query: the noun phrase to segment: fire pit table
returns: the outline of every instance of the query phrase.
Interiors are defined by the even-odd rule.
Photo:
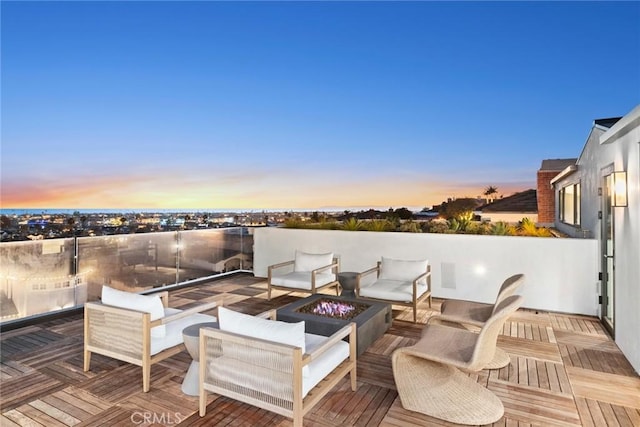
[[[339,297],[321,294],[314,294],[276,310],[276,319],[288,322],[294,322],[305,321],[305,332],[318,335],[329,336],[351,322],[357,323],[357,354],[361,355],[367,348],[388,330],[392,322],[392,310],[390,304],[380,302],[351,298]]]

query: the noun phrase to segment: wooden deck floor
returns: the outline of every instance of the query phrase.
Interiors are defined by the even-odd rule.
[[[206,417],[200,418],[197,413],[197,398],[183,395],[179,387],[191,359],[186,350],[152,368],[151,392],[142,394],[141,368],[97,355],[93,356],[90,373],[82,370],[83,323],[81,314],[70,317],[1,333],[0,394],[0,425],[63,426],[142,426],[146,425],[185,426],[291,426],[291,421],[281,416],[229,399],[211,395]],[[511,364],[504,369],[481,372],[473,377],[494,392],[504,403],[505,415],[495,426],[640,426],[640,380],[626,359],[595,318],[520,310],[506,323],[498,344],[511,355]],[[394,310],[394,321],[390,330],[362,355],[358,362],[358,391],[351,392],[346,378],[305,417],[305,426],[407,426],[452,425],[403,408],[396,392],[390,361],[391,353],[397,348],[410,345],[419,337],[422,324],[412,325],[410,310]],[[279,293],[270,301],[266,301],[266,282],[249,276],[237,275],[201,286],[173,291],[170,300],[172,306],[186,308],[201,302],[223,297],[225,305],[253,315],[294,301],[299,295]],[[422,323],[439,308],[440,302],[436,300],[432,311],[426,303],[418,315]]]

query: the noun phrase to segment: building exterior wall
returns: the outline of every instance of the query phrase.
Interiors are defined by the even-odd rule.
[[[601,168],[605,165],[604,158],[611,156],[611,147],[600,147],[600,137],[604,132],[604,130],[594,126],[588,137],[582,152],[577,162],[577,171],[554,183],[554,193],[555,227],[562,232],[572,237],[589,237],[599,239],[601,234],[598,213],[601,209],[601,198],[598,194],[598,190],[602,185]],[[580,182],[581,195],[580,202],[580,226],[563,223],[560,219],[560,203],[559,192],[562,188]]]
[[[640,372],[640,269],[640,105],[607,131],[594,126],[577,163],[578,168],[576,172],[555,183],[556,205],[556,228],[572,236],[580,237],[584,235],[596,239],[599,243],[596,249],[598,271],[603,271],[601,254],[602,236],[602,225],[598,214],[603,208],[599,189],[603,187],[603,176],[613,171],[627,171],[627,183],[628,207],[612,207],[615,237],[614,318],[615,340],[636,371]],[[580,181],[581,189],[581,226],[576,227],[560,222],[558,218],[559,207],[558,192],[562,187]]]
[[[550,183],[550,182],[560,171],[539,170],[537,173],[537,196],[538,214],[537,223],[542,226],[548,226],[553,224],[555,220],[555,200],[554,191]]]
[[[614,126],[609,132],[601,137],[601,141],[609,137],[602,146],[611,157],[604,157],[600,160],[602,164],[613,163],[615,171],[627,171],[627,181],[628,207],[614,207],[615,245],[615,297],[614,301],[615,331],[615,341],[634,367],[635,371],[640,373],[640,232],[640,105],[619,122],[629,123],[624,127]]]

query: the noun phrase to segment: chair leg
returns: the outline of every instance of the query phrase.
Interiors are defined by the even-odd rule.
[[[89,371],[90,367],[91,357],[91,352],[85,349],[84,352],[84,365],[83,369],[85,373],[86,372]]]
[[[269,283],[268,285],[268,300],[272,299],[271,298],[271,287]]]
[[[352,370],[350,372],[350,380],[352,392],[357,390],[357,369],[355,365]]]
[[[499,420],[504,415],[504,407],[499,398],[486,388],[482,386],[454,367],[420,358],[407,353],[405,347],[393,352],[392,359],[393,374],[402,405],[405,409],[418,412],[453,423],[479,425],[490,424]]]
[[[205,391],[201,391],[199,397],[199,416],[202,417],[206,414],[206,410],[207,392]]]
[[[142,365],[143,373],[143,392],[147,393],[150,389],[150,372],[151,364],[148,362],[143,362],[143,367]]]

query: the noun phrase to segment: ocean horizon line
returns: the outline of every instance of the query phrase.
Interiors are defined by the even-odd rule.
[[[336,212],[366,210],[370,209],[383,210],[389,209],[389,207],[371,206],[359,206],[357,207],[333,207],[311,208],[236,208],[191,208],[97,208],[86,209],[80,208],[0,208],[0,214],[9,216],[16,215],[50,215],[61,214],[72,215],[76,212],[82,214],[126,214],[149,213],[174,214],[187,213],[214,213],[219,214],[230,213],[293,212],[312,212],[316,211],[327,212]],[[411,210],[416,210],[409,206],[403,206]]]

